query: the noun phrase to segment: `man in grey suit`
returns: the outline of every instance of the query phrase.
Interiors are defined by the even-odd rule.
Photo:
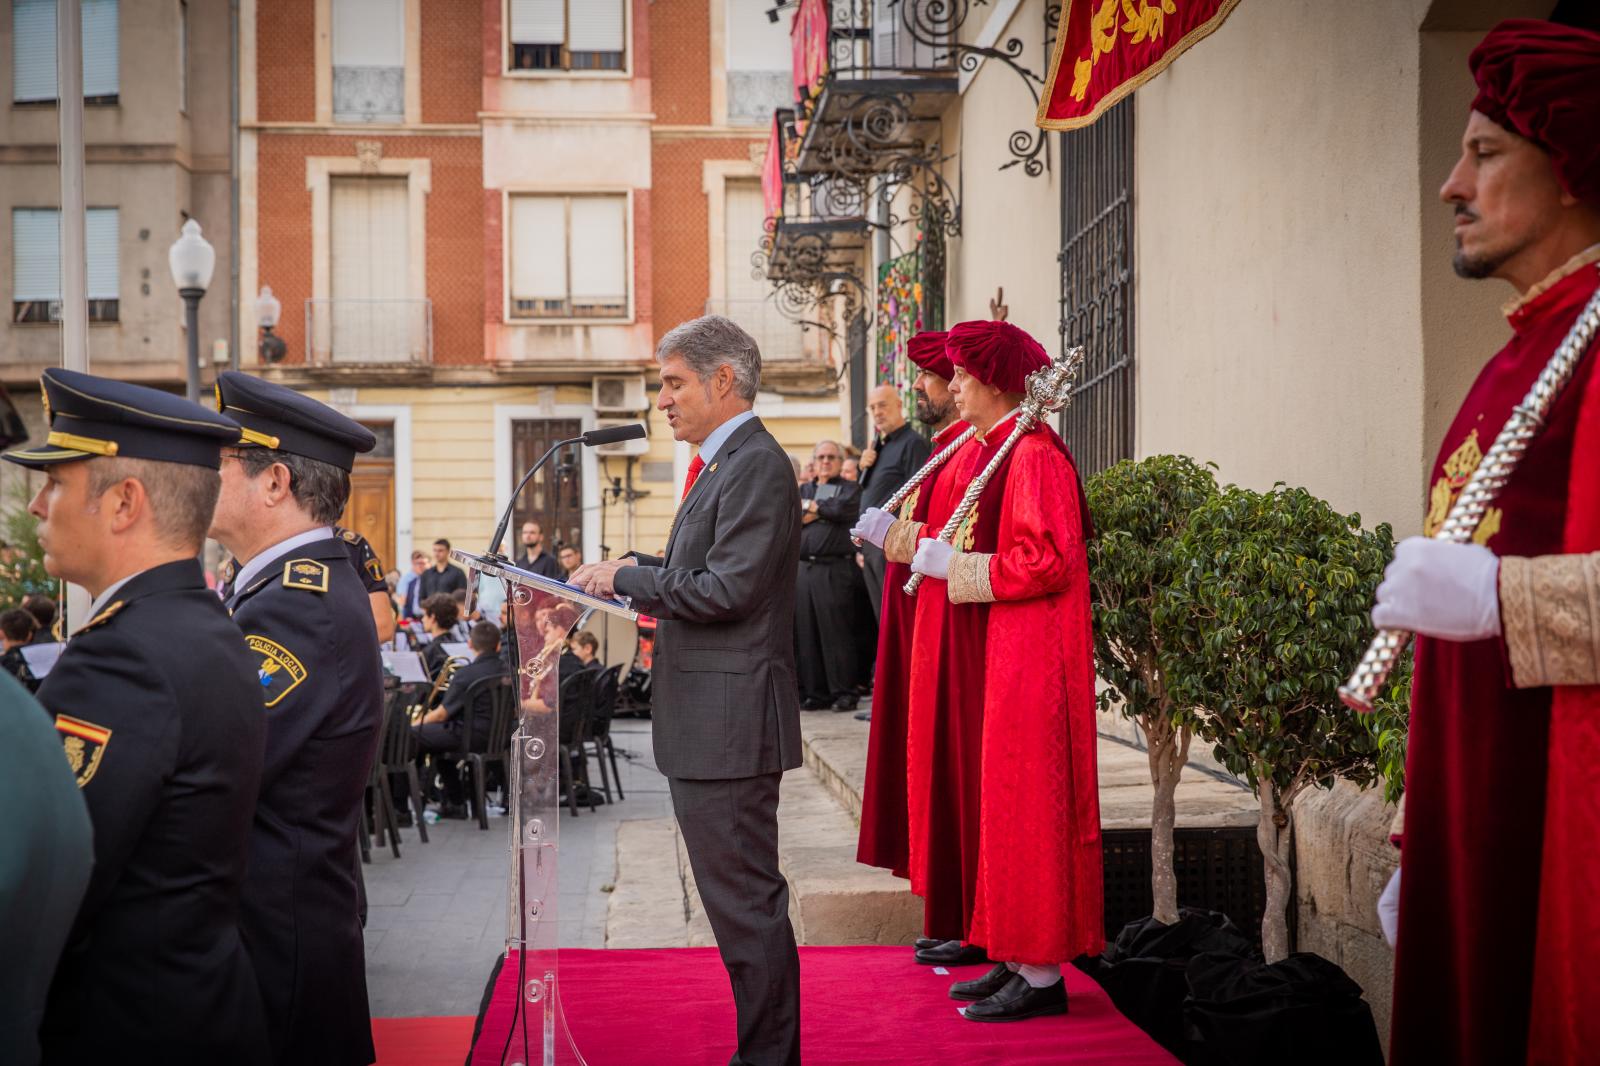
[[[665,774],[696,882],[731,981],[737,1010],[738,1048],[729,1066],[788,1066],[799,1063],[799,959],[788,915],[788,886],[779,868],[777,811],[781,775],[802,763],[793,631],[801,516],[792,462],[751,410],[760,381],[760,356],[755,340],[726,317],[707,316],[682,324],[665,335],[657,348],[661,389],[658,402],[678,440],[698,445],[663,558],[632,553],[622,559],[580,567],[571,580],[593,594],[628,596],[635,608],[659,618],[653,675],[653,732],[656,763]]]

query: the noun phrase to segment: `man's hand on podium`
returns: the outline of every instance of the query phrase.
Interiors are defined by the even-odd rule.
[[[614,581],[615,572],[622,567],[638,565],[633,558],[624,558],[580,566],[571,576],[570,583],[577,586],[590,595],[605,599],[615,598]]]

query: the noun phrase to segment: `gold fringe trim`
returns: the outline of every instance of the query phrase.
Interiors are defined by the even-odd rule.
[[[1526,688],[1553,685],[1600,685],[1600,552],[1588,554],[1554,554],[1534,558],[1502,557],[1499,577],[1502,627],[1515,687]]]

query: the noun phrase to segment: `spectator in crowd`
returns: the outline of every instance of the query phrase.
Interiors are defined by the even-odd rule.
[[[472,662],[457,669],[451,679],[440,706],[428,712],[413,730],[417,743],[419,770],[428,755],[433,755],[444,797],[439,810],[441,818],[462,819],[468,817],[456,755],[469,751],[486,752],[492,704],[489,686],[480,687],[468,706],[468,694],[475,682],[508,673],[500,655],[501,629],[492,622],[479,622],[472,627],[468,642],[475,658]],[[465,735],[470,720],[470,738]]]
[[[466,642],[469,637],[471,623],[475,620],[469,600],[469,591],[465,588],[452,591],[450,594],[457,607],[457,622],[451,630],[448,638],[451,642],[460,643]]]
[[[564,580],[564,575],[556,558],[545,550],[542,527],[538,521],[529,519],[522,524],[520,533],[521,541],[521,550],[514,563],[521,568],[554,580]]]
[[[419,578],[421,599],[425,600],[439,593],[453,593],[458,590],[466,590],[468,586],[467,576],[464,570],[450,561],[450,541],[442,538],[433,543],[433,564],[422,572]]]
[[[578,661],[582,669],[598,668],[599,641],[593,632],[583,630],[573,635],[569,643],[569,649],[571,653]]]
[[[422,657],[431,677],[437,677],[449,657],[442,644],[451,640],[459,617],[459,609],[453,596],[446,594],[438,594],[425,600],[421,606],[423,629],[430,639],[422,651]]]
[[[575,546],[568,544],[562,546],[558,553],[558,561],[563,571],[563,580],[570,579],[571,574],[583,564],[581,554]]]
[[[814,481],[800,487],[802,525],[796,603],[797,673],[804,709],[854,710],[858,702],[857,687],[861,679],[866,636],[861,581],[854,560],[855,550],[848,532],[860,514],[860,487],[839,477],[844,455],[839,443],[827,439],[816,444],[812,460],[818,475]]]
[[[411,554],[411,571],[401,575],[396,595],[399,604],[401,617],[407,619],[418,619],[421,614],[421,577],[428,568],[427,556],[421,550],[414,550]]]
[[[30,613],[36,619],[36,631],[30,643],[38,644],[57,642],[60,638],[53,630],[58,617],[58,607],[56,601],[44,593],[30,593],[23,599],[22,608]]]
[[[0,657],[0,666],[13,675],[32,692],[37,690],[38,682],[33,676],[22,654],[22,647],[31,642],[37,627],[36,619],[27,611],[20,608],[14,608],[0,613],[0,645],[4,645]]]
[[[860,459],[855,457],[846,457],[843,462],[840,476],[843,480],[851,482],[859,482],[861,472]]]
[[[873,420],[875,432],[873,446],[862,455],[861,508],[881,507],[927,460],[932,450],[928,441],[911,427],[906,418],[901,394],[892,386],[885,384],[873,389],[868,398],[868,410]],[[862,574],[874,621],[881,615],[885,567],[884,551],[870,543],[863,543],[861,550],[863,561]]]
[[[799,484],[803,486],[814,481],[817,473],[815,462],[808,459],[800,469]]]

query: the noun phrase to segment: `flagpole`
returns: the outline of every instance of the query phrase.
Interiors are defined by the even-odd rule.
[[[56,53],[60,199],[60,298],[62,333],[62,367],[83,372],[89,371],[86,230],[84,124],[81,3],[72,0],[56,3]],[[64,636],[87,622],[90,598],[86,590],[76,585],[64,585],[61,630]]]

